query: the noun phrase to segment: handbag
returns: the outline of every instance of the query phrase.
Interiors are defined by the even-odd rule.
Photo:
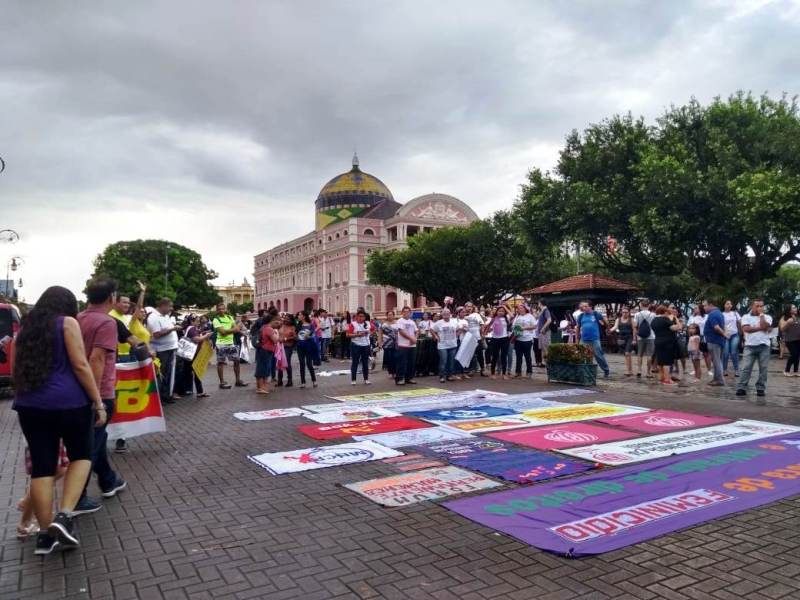
[[[197,344],[191,341],[187,335],[178,340],[177,355],[178,357],[191,362],[193,360],[198,348]]]

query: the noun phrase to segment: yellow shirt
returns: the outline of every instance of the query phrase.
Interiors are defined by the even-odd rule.
[[[129,329],[132,335],[133,335],[144,343],[149,344],[151,338],[151,334],[147,328],[139,321],[135,319],[131,319],[129,325]]]
[[[130,329],[130,326],[132,319],[131,315],[124,315],[114,309],[108,312],[110,316],[120,321]],[[126,343],[118,343],[117,352],[118,356],[126,356],[130,354],[130,345]],[[132,330],[131,331],[132,335],[137,335]]]

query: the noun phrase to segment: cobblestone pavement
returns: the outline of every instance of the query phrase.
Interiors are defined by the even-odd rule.
[[[255,396],[253,388],[225,391],[216,389],[210,373],[206,380],[213,397],[203,400],[187,399],[166,407],[169,432],[130,440],[131,453],[112,457],[130,487],[97,513],[79,518],[82,549],[41,558],[34,556],[31,540],[23,544],[15,540],[16,501],[24,492],[23,440],[8,399],[0,404],[0,598],[229,599],[394,599],[481,600],[488,599],[551,600],[583,598],[763,600],[800,597],[800,497],[795,497],[597,557],[575,560],[550,555],[473,523],[431,502],[400,509],[384,509],[338,485],[393,473],[389,464],[373,463],[272,477],[245,458],[246,454],[306,447],[314,444],[294,430],[298,418],[244,423],[232,418],[235,411],[323,402],[325,393],[354,393],[346,377],[321,378],[319,389],[283,389],[265,399]],[[623,379],[619,357],[612,357],[613,379],[598,386],[604,400],[800,424],[800,412],[790,401],[800,395],[800,380],[779,377],[777,360],[773,361],[767,406],[733,397],[733,391],[692,384],[666,390],[647,380]],[[455,389],[483,388],[515,393],[550,387],[541,373],[532,380],[496,381],[480,379],[452,384]],[[369,392],[392,388],[380,373]],[[346,367],[335,360],[330,367]]]

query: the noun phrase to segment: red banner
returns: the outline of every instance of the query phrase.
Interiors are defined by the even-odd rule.
[[[108,425],[108,434],[110,439],[135,437],[144,434],[166,430],[158,389],[154,366],[150,358],[142,362],[122,363],[116,365],[116,394],[114,414]]]
[[[366,435],[416,429],[420,428],[431,427],[432,424],[407,417],[400,416],[380,418],[372,420],[352,421],[336,423],[309,425],[297,426],[300,432],[314,439],[321,440],[328,440],[348,437],[358,435]]]

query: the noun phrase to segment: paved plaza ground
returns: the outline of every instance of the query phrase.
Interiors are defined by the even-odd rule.
[[[218,391],[210,372],[205,381],[213,397],[204,400],[186,399],[165,408],[169,432],[131,440],[129,454],[112,456],[129,489],[106,503],[100,512],[78,518],[82,549],[41,558],[33,555],[33,542],[20,543],[15,539],[16,501],[24,493],[23,440],[9,399],[0,402],[0,598],[227,599],[304,599],[568,600],[572,598],[769,600],[800,597],[800,495],[591,559],[568,559],[548,554],[467,520],[430,501],[399,509],[385,509],[338,485],[396,473],[390,465],[378,462],[273,477],[245,458],[247,454],[303,448],[316,444],[295,430],[301,419],[243,422],[233,419],[232,412],[324,402],[324,395],[396,389],[378,372],[371,388],[351,388],[347,377],[320,378],[319,389],[282,389],[266,398],[256,396],[253,389]],[[570,398],[571,402],[602,400],[799,424],[800,379],[783,379],[777,359],[772,361],[767,405],[735,397],[732,390],[690,384],[667,390],[649,381],[623,378],[620,357],[612,357],[613,378],[598,385],[601,395]],[[540,372],[533,380],[493,381],[481,378],[449,385],[454,389],[481,388],[513,393],[554,388]],[[435,387],[439,381],[430,377],[420,382]],[[252,370],[246,367],[246,379],[252,382]],[[332,369],[347,366],[333,360]]]

